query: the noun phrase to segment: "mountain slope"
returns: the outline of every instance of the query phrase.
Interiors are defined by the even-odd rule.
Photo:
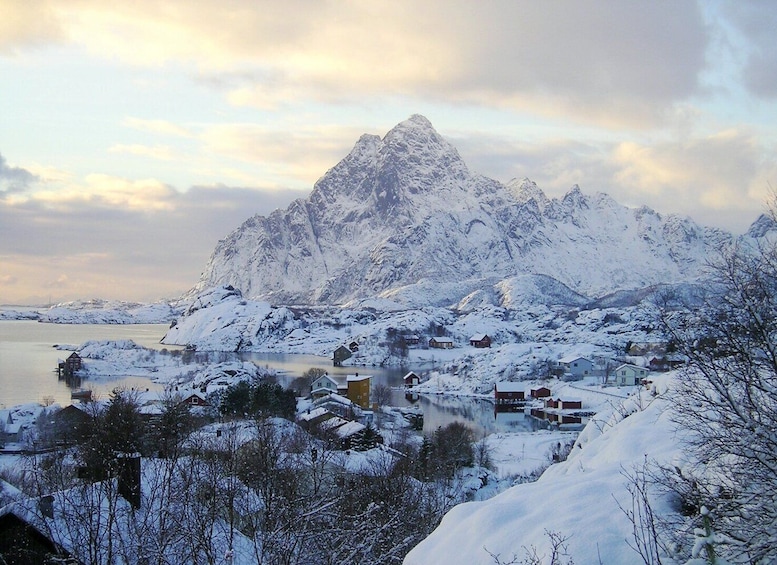
[[[504,184],[470,172],[454,147],[440,136],[424,117],[415,115],[395,127],[384,136],[363,135],[348,156],[319,179],[308,199],[300,199],[266,217],[253,216],[217,245],[201,278],[191,295],[215,286],[230,285],[241,289],[245,296],[280,303],[334,304],[374,296],[424,281],[432,284],[445,281],[498,280],[529,274],[550,276],[581,295],[597,296],[621,289],[697,280],[709,250],[718,248],[732,238],[723,231],[697,226],[690,218],[663,216],[647,208],[629,209],[603,194],[585,196],[576,185],[561,199],[548,199],[536,185],[527,179]],[[453,303],[464,298],[463,294],[452,298]]]

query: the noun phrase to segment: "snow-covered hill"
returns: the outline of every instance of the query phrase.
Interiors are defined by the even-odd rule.
[[[648,208],[630,209],[604,194],[585,195],[576,185],[561,199],[550,199],[528,178],[504,184],[470,172],[454,147],[438,134],[426,118],[415,114],[383,136],[363,135],[348,156],[326,173],[315,185],[309,198],[296,200],[285,210],[277,210],[268,217],[253,216],[217,245],[200,280],[189,296],[216,286],[231,285],[242,290],[246,298],[259,298],[277,304],[334,304],[380,296],[408,305],[417,305],[421,294],[437,305],[454,305],[474,292],[490,292],[500,281],[530,275],[542,275],[554,285],[569,287],[563,294],[576,301],[575,294],[593,298],[620,290],[698,280],[709,252],[732,240],[732,236],[720,230],[698,226],[690,218],[660,214]],[[760,238],[771,226],[761,226],[751,234]],[[442,298],[435,289],[446,284]],[[529,293],[541,288],[535,280]],[[501,294],[514,298],[514,291]]]
[[[646,390],[610,410],[600,412],[581,433],[568,459],[549,468],[536,482],[520,484],[487,501],[462,504],[450,511],[436,530],[408,554],[404,561],[405,565],[436,563],[491,565],[495,563],[524,563],[533,548],[539,556],[551,556],[551,534],[565,538],[569,556],[577,563],[642,563],[640,556],[628,545],[634,543],[631,523],[621,508],[632,510],[632,498],[627,488],[629,481],[627,475],[643,468],[644,463],[672,464],[681,468],[690,463],[682,450],[680,432],[672,422],[671,404],[664,400],[668,376],[657,386],[656,394]],[[668,497],[662,498],[655,492],[653,509],[662,516],[678,515],[679,508]]]
[[[58,304],[40,312],[40,321],[45,322],[75,324],[145,324],[168,323],[175,318],[180,308],[170,303],[162,301],[150,304],[134,303],[93,299]]]

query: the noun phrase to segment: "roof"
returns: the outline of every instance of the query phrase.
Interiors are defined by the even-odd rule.
[[[591,361],[588,359],[579,355],[569,355],[559,359],[559,363],[563,363],[567,364],[573,362],[577,360],[582,360],[586,361],[590,363]]]
[[[453,339],[448,337],[432,337],[431,340],[433,340],[439,343],[443,343],[448,342],[453,343]]]
[[[324,415],[329,411],[322,407],[318,407],[308,412],[305,412],[299,416],[299,420],[304,421],[309,421]]]
[[[345,405],[349,406],[353,404],[351,400],[341,395],[333,393],[331,393],[315,401],[314,400],[314,404],[323,404],[327,402],[334,402]]]
[[[366,429],[366,426],[358,422],[350,421],[338,427],[334,430],[339,437],[344,438],[349,437]]]
[[[496,392],[525,392],[525,383],[520,382],[506,381],[502,381],[495,383]]]
[[[647,372],[649,370],[646,368],[631,364],[622,364],[616,368],[616,371],[619,371],[623,369],[629,369],[637,371],[643,371]]]
[[[488,338],[488,334],[475,334],[468,339],[471,341],[482,341],[487,338]]]
[[[354,375],[347,375],[347,382],[356,382],[370,379],[373,377],[370,375],[359,375],[358,373]]]
[[[319,426],[322,430],[333,430],[348,423],[348,421],[340,417],[336,416],[320,423]]]

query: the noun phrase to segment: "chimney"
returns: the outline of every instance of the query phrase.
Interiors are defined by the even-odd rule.
[[[120,495],[131,504],[134,509],[139,509],[141,502],[141,458],[139,453],[120,453],[117,458],[118,470],[118,490]]]

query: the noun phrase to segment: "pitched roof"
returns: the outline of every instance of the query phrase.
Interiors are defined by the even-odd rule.
[[[357,374],[351,375],[347,375],[347,382],[356,382],[370,379],[373,377],[370,375],[361,375]]]
[[[578,360],[582,360],[586,361],[590,363],[591,361],[588,359],[579,355],[569,355],[559,359],[560,364],[561,363],[567,364]]]
[[[496,392],[525,392],[525,383],[520,382],[508,381],[502,381],[495,383]]]
[[[298,419],[302,421],[309,421],[324,415],[328,412],[327,408],[319,407],[308,412],[304,412],[304,413],[300,415]]]

